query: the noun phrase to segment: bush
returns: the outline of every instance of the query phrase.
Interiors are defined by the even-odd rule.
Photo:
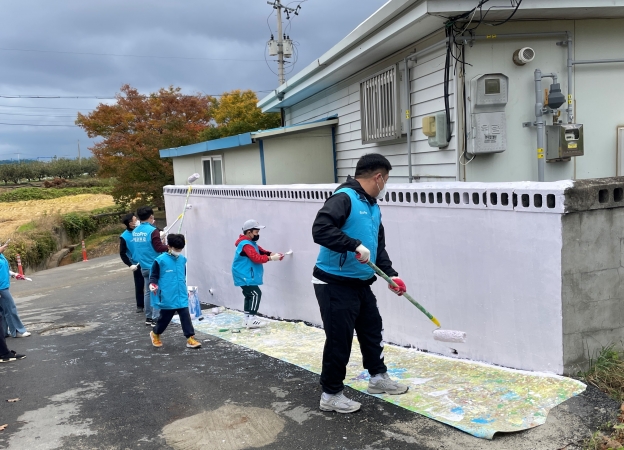
[[[19,254],[24,267],[33,267],[43,263],[58,249],[58,244],[54,234],[51,230],[33,230],[28,232],[17,234],[12,238],[11,243],[4,254],[9,261],[12,268],[17,272],[17,260],[16,255]]]
[[[104,186],[98,187],[85,187],[67,188],[51,189],[29,188],[21,188],[0,194],[0,202],[13,202],[33,200],[43,200],[83,194],[111,194],[112,187]]]
[[[72,212],[61,216],[61,223],[67,234],[70,238],[75,240],[81,236],[85,237],[92,233],[98,229],[98,223],[90,216],[92,214]]]
[[[588,371],[580,374],[581,378],[589,384],[593,385],[619,402],[624,402],[624,359],[620,353],[615,349],[613,345],[601,349],[596,359],[590,359],[590,367]]]

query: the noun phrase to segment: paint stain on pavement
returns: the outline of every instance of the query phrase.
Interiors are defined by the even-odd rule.
[[[268,409],[227,404],[216,410],[205,412],[170,423],[163,428],[163,436],[167,444],[176,450],[240,450],[248,448],[258,448],[273,443],[284,428],[285,421],[273,411]]]
[[[11,436],[8,442],[8,450],[21,450],[26,449],[49,450],[62,448],[64,444],[64,438],[72,436],[89,436],[97,433],[91,429],[92,420],[81,415],[80,410],[80,404],[82,400],[91,399],[101,395],[102,383],[86,383],[83,388],[77,388],[49,397],[52,403],[33,411],[28,411],[20,416],[17,421],[25,423],[19,430]]]

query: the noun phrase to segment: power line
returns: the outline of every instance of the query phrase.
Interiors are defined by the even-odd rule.
[[[0,105],[0,107],[5,108],[10,108],[31,109],[35,109],[56,110],[76,110],[80,111],[85,110],[93,110],[93,108],[80,108],[58,107],[43,107],[29,106],[7,105]]]
[[[108,100],[117,100],[117,97],[93,95],[87,95],[83,96],[77,95],[69,95],[65,96],[61,95],[40,95],[25,94],[21,95],[0,95],[0,98],[13,99],[85,99]],[[184,94],[176,94],[154,95],[140,94],[132,97],[125,96],[121,97],[123,99],[146,98],[150,98],[154,97],[159,98],[182,97],[196,97],[196,95]],[[214,97],[220,97],[228,94],[205,94],[203,95]],[[256,93],[265,93],[272,92],[272,90],[263,90],[259,91],[253,91]]]
[[[167,59],[190,60],[222,61],[253,62],[264,61],[257,59],[223,58],[192,57],[174,56],[148,55],[121,54],[107,53],[84,52],[64,51],[46,50],[26,49],[4,48],[0,48],[0,51],[11,51],[22,52],[43,53],[66,54],[75,55],[104,56],[125,57],[146,58]]]
[[[0,115],[18,116],[39,117],[44,117],[65,118],[74,118],[77,116],[73,115],[56,115],[36,114],[28,114],[12,113],[8,113],[0,112]]]

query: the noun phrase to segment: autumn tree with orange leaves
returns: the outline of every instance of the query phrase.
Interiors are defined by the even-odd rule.
[[[161,159],[158,150],[192,144],[200,141],[200,132],[213,126],[212,108],[216,101],[213,97],[201,94],[191,95],[183,95],[180,88],[170,87],[148,95],[143,95],[129,85],[123,85],[116,97],[116,105],[101,104],[91,113],[84,115],[79,112],[76,124],[85,130],[90,138],[103,138],[90,149],[100,164],[100,175],[106,177],[115,177],[118,181],[112,193],[116,201],[123,204],[138,202],[148,203],[158,206],[163,206],[163,186],[173,183],[173,171],[171,158]]]

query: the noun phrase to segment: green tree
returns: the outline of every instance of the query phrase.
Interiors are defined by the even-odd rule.
[[[198,142],[200,132],[210,125],[212,120],[211,110],[215,98],[201,94],[191,95],[183,95],[180,88],[170,87],[148,95],[142,95],[134,88],[124,85],[116,96],[117,103],[113,105],[101,104],[91,113],[84,115],[79,112],[76,124],[85,130],[90,138],[101,137],[101,141],[94,145],[91,150],[100,165],[99,175],[106,177],[116,177],[119,181],[113,189],[113,197],[120,203],[149,202],[159,206],[164,204],[162,187],[173,182],[172,160],[168,159],[160,159],[159,149],[188,145]]]
[[[243,91],[239,90],[235,90],[223,94],[213,107],[213,118],[215,123],[201,132],[200,136],[202,141],[210,140],[244,133],[278,127],[281,125],[281,119],[279,113],[264,113],[257,106],[258,99],[254,91],[248,90]]]

